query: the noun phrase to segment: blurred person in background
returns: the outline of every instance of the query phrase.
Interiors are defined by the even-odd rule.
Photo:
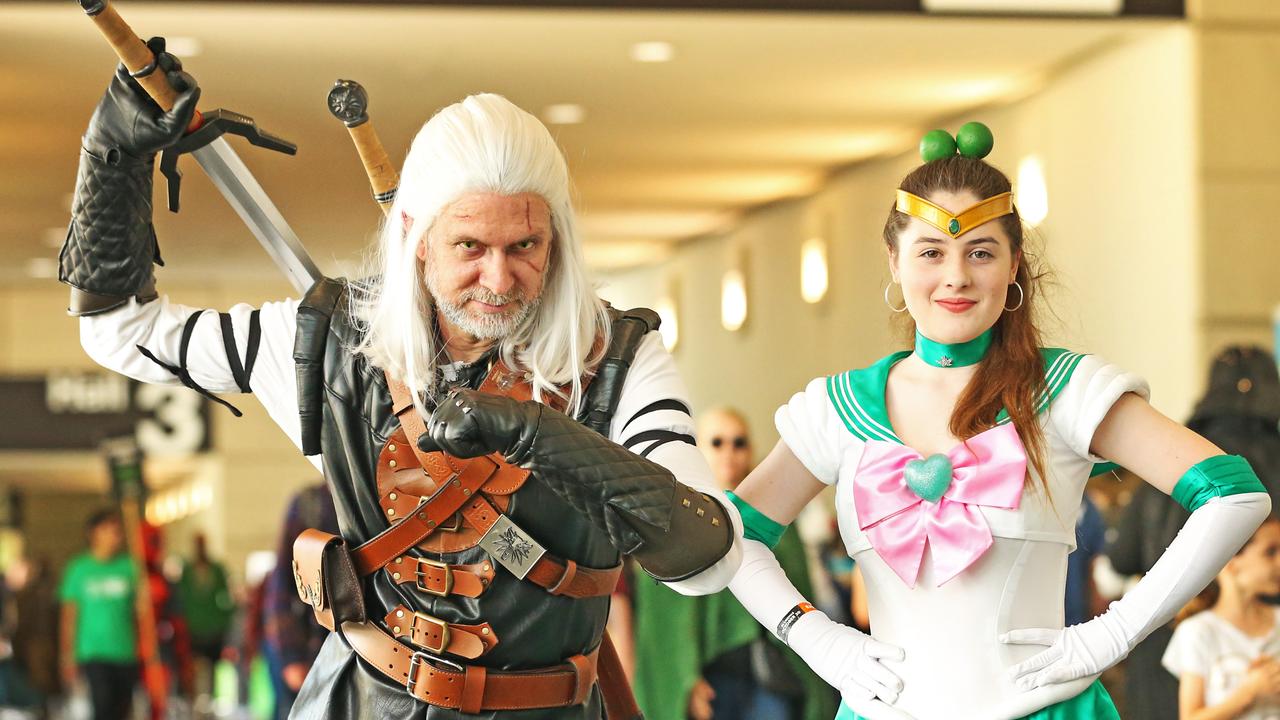
[[[262,652],[267,662],[275,692],[277,720],[287,718],[305,678],[329,632],[317,623],[310,606],[302,602],[297,593],[291,559],[293,542],[305,529],[314,528],[335,534],[339,531],[334,503],[326,484],[320,483],[311,485],[297,492],[288,502],[277,547],[277,564],[264,580],[262,603]]]
[[[1177,624],[1162,660],[1164,667],[1178,679],[1178,717],[1182,720],[1280,720],[1280,609],[1263,598],[1280,594],[1280,518],[1270,517],[1201,594],[1182,613],[1189,616]]]
[[[1106,525],[1087,488],[1082,498],[1075,529],[1076,547],[1068,556],[1064,603],[1065,609],[1064,621],[1068,626],[1082,623],[1095,616],[1094,610],[1100,603],[1095,590],[1093,576],[1095,562],[1105,549],[1106,537]]]
[[[1280,506],[1280,376],[1273,355],[1260,347],[1235,346],[1223,349],[1211,363],[1206,393],[1199,401],[1186,425],[1223,449],[1246,458],[1257,473],[1276,506]],[[1128,577],[1147,573],[1186,522],[1189,512],[1159,491],[1142,482],[1120,519],[1115,540],[1106,552],[1114,571]],[[1173,632],[1167,625],[1157,629],[1131,653],[1125,665],[1126,718],[1134,720],[1165,720],[1177,715],[1177,679],[1164,670],[1161,661]]]
[[[137,640],[139,575],[135,560],[125,551],[122,524],[115,510],[103,510],[92,514],[87,523],[88,549],[71,560],[64,571],[58,595],[61,602],[61,664],[64,684],[70,689],[80,678],[87,682],[93,720],[125,720],[130,714],[134,689],[139,679]]]
[[[235,611],[235,604],[232,597],[225,566],[209,557],[206,536],[198,533],[194,538],[194,556],[184,563],[176,588],[182,615],[185,620],[195,666],[195,691],[197,712],[209,712],[215,665],[222,657],[226,639]]]
[[[633,576],[636,695],[642,709],[649,718],[686,718],[702,720],[829,720],[835,709],[835,694],[790,651],[765,632],[729,592],[693,598],[681,596],[641,575]],[[697,441],[721,489],[735,489],[753,467],[754,456],[748,426],[740,411],[719,407],[699,417]],[[795,528],[788,529],[778,547],[788,578],[808,591],[811,586],[804,547]]]
[[[59,614],[57,582],[49,567],[48,560],[39,556],[23,559],[16,563],[13,574],[13,606],[16,616],[13,626],[12,638],[14,658],[32,687],[41,697],[38,715],[47,718],[50,702],[62,692],[58,662],[58,635],[49,629],[59,626]]]

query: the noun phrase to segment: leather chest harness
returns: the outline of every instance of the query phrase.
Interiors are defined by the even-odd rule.
[[[490,624],[467,625],[450,623],[399,604],[382,619],[385,629],[366,617],[361,578],[384,571],[394,583],[439,597],[478,597],[489,589],[496,571],[495,564],[555,595],[579,598],[608,596],[615,588],[623,565],[598,570],[550,554],[506,515],[512,496],[528,479],[529,471],[505,462],[499,453],[465,460],[439,453],[422,453],[413,441],[426,430],[408,387],[387,377],[399,426],[385,441],[377,459],[376,479],[379,503],[391,527],[350,551],[342,538],[313,529],[303,532],[294,543],[294,575],[300,597],[312,607],[321,626],[340,631],[357,655],[425,703],[466,712],[572,706],[586,702],[598,675],[609,719],[641,717],[608,635],[593,652],[568,658],[562,665],[535,670],[499,671],[444,659],[443,654],[471,660],[482,656],[500,641]],[[529,383],[497,360],[479,390],[523,401],[533,397]],[[451,564],[405,554],[414,547],[435,554],[458,552],[480,544],[490,560],[469,564]]]

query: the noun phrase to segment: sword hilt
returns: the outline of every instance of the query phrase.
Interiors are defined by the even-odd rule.
[[[327,103],[331,113],[345,124],[354,143],[369,180],[374,198],[384,213],[389,212],[399,181],[399,176],[368,117],[368,94],[358,82],[338,79],[328,95]]]
[[[120,60],[153,100],[166,112],[172,109],[177,97],[177,92],[170,85],[164,73],[156,73],[157,65],[155,56],[149,48],[106,0],[77,0],[82,8],[93,21],[113,49]],[[185,132],[192,133],[199,129],[203,123],[203,115],[196,110]]]

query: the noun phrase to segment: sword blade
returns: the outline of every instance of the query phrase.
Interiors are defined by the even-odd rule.
[[[191,153],[214,184],[252,232],[298,292],[303,295],[323,276],[294,232],[253,175],[224,137],[219,137],[207,145]]]

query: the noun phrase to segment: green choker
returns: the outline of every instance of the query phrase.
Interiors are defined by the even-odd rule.
[[[961,343],[951,344],[938,343],[925,337],[917,329],[914,353],[930,366],[944,368],[963,367],[973,365],[982,360],[991,344],[993,332],[993,327],[972,340]]]

